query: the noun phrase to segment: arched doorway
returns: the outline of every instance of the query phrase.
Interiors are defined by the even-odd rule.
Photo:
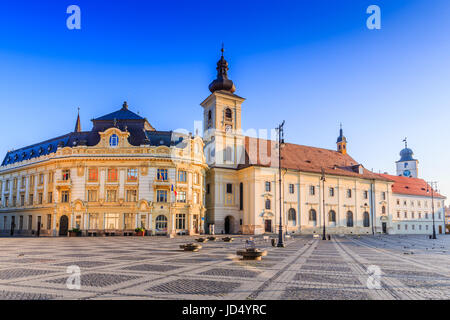
[[[225,223],[224,228],[225,234],[229,234],[233,233],[233,226],[234,218],[231,216],[227,216],[225,219]]]
[[[61,216],[59,224],[59,235],[62,236],[66,236],[68,232],[68,217],[66,215],[62,215],[64,216]]]

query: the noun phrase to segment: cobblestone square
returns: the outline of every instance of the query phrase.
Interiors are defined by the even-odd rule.
[[[221,241],[203,243],[200,252],[186,252],[179,249],[179,245],[195,241],[193,237],[182,236],[172,239],[164,237],[14,238],[0,238],[0,300],[94,299],[172,299],[305,300],[369,300],[450,299],[450,236],[441,236],[436,240],[431,240],[424,236],[336,236],[329,241],[324,241],[307,236],[298,236],[287,239],[285,248],[275,248],[261,237],[255,237],[256,246],[269,251],[262,261],[241,261],[235,252],[245,247],[246,236],[237,236],[232,244]],[[81,285],[80,289],[68,289],[67,279],[74,274],[68,274],[68,266],[79,266]]]

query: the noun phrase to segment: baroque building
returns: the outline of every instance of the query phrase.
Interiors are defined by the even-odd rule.
[[[441,234],[445,233],[445,197],[435,190],[425,180],[418,178],[418,160],[413,159],[413,151],[407,146],[405,138],[405,148],[400,151],[400,160],[396,162],[397,170],[397,176],[385,174],[380,175],[393,181],[392,190],[392,224],[393,228],[392,233],[397,234],[430,234],[433,230],[433,219],[436,233]]]
[[[236,86],[228,77],[228,64],[222,55],[217,65],[217,78],[209,86],[211,93],[201,104],[203,108],[205,155],[209,168],[206,179],[206,206],[207,231],[213,225],[216,233],[231,233],[258,234],[276,232],[280,223],[279,214],[280,191],[278,187],[278,145],[274,141],[243,136],[241,124],[241,108],[245,99],[235,94]],[[392,191],[392,181],[366,169],[347,153],[347,141],[341,128],[336,150],[330,150],[286,143],[282,148],[282,225],[289,233],[320,233],[324,223],[330,233],[358,233],[388,232],[392,229],[390,216]],[[322,171],[327,180],[322,184]]]
[[[3,234],[34,234],[39,230],[42,235],[66,235],[69,229],[79,228],[87,235],[132,234],[137,227],[145,227],[149,234],[185,233],[194,234],[202,232],[205,212],[203,202],[204,192],[205,160],[203,154],[203,142],[201,138],[169,131],[158,131],[144,118],[129,110],[126,101],[120,110],[92,120],[93,126],[91,131],[82,131],[78,114],[74,132],[20,149],[8,152],[0,168],[0,229]]]

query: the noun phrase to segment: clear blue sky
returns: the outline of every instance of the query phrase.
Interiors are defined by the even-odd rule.
[[[450,2],[446,0],[413,0],[267,1],[263,0],[217,1],[84,1],[2,1],[0,13],[0,98],[1,104],[0,148],[1,158],[9,149],[18,148],[66,133],[74,129],[77,106],[81,107],[82,126],[86,131],[91,128],[90,119],[117,110],[126,99],[132,109],[147,117],[152,125],[161,130],[185,128],[193,131],[193,122],[202,118],[202,110],[199,104],[209,94],[208,85],[214,77],[221,43],[225,42],[227,59],[231,65],[229,75],[236,85],[238,94],[248,99],[243,106],[243,128],[272,128],[286,118],[286,136],[289,142],[334,149],[340,121],[348,138],[350,154],[367,168],[395,173],[395,162],[402,147],[402,139],[406,136],[420,163],[420,176],[426,179],[438,180],[441,191],[450,196],[450,131],[448,127],[450,116]],[[379,5],[382,13],[382,30],[373,31],[366,29],[366,8],[373,3]],[[66,8],[72,4],[80,5],[82,15],[81,30],[73,31],[66,29]]]

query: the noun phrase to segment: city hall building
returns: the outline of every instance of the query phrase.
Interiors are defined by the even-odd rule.
[[[78,228],[86,235],[131,235],[137,227],[144,227],[148,235],[169,234],[225,233],[260,234],[277,232],[280,225],[289,233],[306,234],[321,233],[324,225],[330,234],[419,233],[430,233],[430,209],[429,193],[424,194],[422,188],[430,190],[427,183],[417,178],[417,163],[407,157],[396,167],[409,169],[400,173],[405,179],[371,172],[347,153],[347,140],[341,127],[335,150],[272,141],[243,135],[241,119],[241,109],[245,99],[235,94],[236,86],[228,77],[228,64],[222,55],[217,64],[217,78],[209,85],[210,95],[202,102],[204,131],[202,137],[155,130],[146,119],[130,111],[125,103],[121,109],[110,114],[94,119],[91,131],[82,131],[78,117],[74,132],[27,147],[8,152],[0,168],[0,230],[1,234],[30,235],[39,232],[46,235],[65,236],[70,229]],[[406,198],[408,204],[427,206],[419,216],[402,206]],[[444,207],[444,197],[436,193],[434,197],[437,210]],[[411,226],[415,219],[423,218],[422,227]],[[406,209],[409,215],[407,219],[397,213]],[[412,193],[416,186],[420,186],[421,194]],[[279,186],[280,177],[282,181],[281,192]]]
[[[121,109],[93,120],[93,128],[89,131],[81,131],[79,115],[74,131],[62,136],[7,153],[0,170],[0,188],[1,192],[0,225],[3,234],[28,235],[35,234],[39,228],[41,235],[65,236],[73,228],[79,229],[86,235],[121,235],[134,234],[135,228],[143,226],[152,235],[172,233],[196,234],[202,232],[205,212],[202,202],[206,167],[203,152],[203,142],[201,138],[168,131],[158,131],[144,118],[129,110],[126,102]]]

